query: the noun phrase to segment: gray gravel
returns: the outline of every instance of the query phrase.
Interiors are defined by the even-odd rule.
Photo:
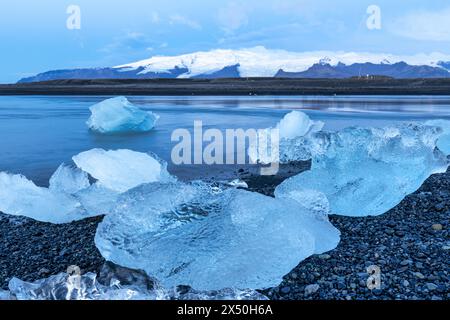
[[[293,271],[289,273],[278,287],[261,291],[272,299],[417,299],[450,300],[450,172],[430,177],[418,191],[404,199],[399,205],[381,216],[360,218],[337,216],[331,216],[330,220],[342,233],[341,242],[337,248],[327,253],[310,257],[299,264]],[[97,224],[101,221],[102,217],[92,218],[68,224],[59,225],[37,222],[27,218],[9,216],[0,213],[0,287],[6,289],[9,279],[14,276],[29,281],[35,280],[64,271],[71,265],[79,265],[84,272],[100,272],[104,262],[93,242]],[[235,174],[246,181],[250,189],[271,196],[275,187],[287,177],[307,169],[310,163],[298,163],[283,167],[277,177],[262,177],[248,168],[237,170]],[[367,267],[377,265],[381,272],[381,288],[370,290],[367,286],[368,276]]]
[[[399,205],[382,215],[375,217],[358,217],[330,216],[330,221],[342,232],[341,241],[337,248],[325,254],[312,256],[300,263],[284,280],[278,287],[262,291],[272,299],[339,299],[352,300],[369,299],[450,300],[450,172],[431,176],[418,191],[404,199]],[[367,285],[369,275],[366,268],[374,265],[379,267],[381,272],[381,288],[370,290]],[[264,193],[271,192],[265,187]]]

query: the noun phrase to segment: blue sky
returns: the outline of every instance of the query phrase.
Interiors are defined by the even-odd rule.
[[[177,54],[219,48],[245,48],[260,45],[270,49],[282,49],[294,51],[332,50],[382,52],[397,54],[429,53],[434,52],[450,53],[450,2],[446,0],[249,0],[242,1],[222,0],[113,0],[5,0],[0,3],[0,38],[1,42],[0,83],[14,82],[23,77],[53,69],[100,66],[113,66],[147,58],[153,55]],[[81,10],[81,30],[69,30],[65,24],[69,16],[66,12],[68,5],[78,5]],[[368,5],[377,5],[381,10],[381,30],[369,30],[366,25]]]

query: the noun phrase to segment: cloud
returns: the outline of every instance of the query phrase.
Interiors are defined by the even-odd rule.
[[[161,22],[161,19],[158,13],[156,12],[152,12],[150,17],[153,24],[157,24]]]
[[[219,24],[223,31],[230,34],[244,26],[248,25],[248,16],[244,5],[235,3],[236,2],[231,2],[226,6],[219,9],[218,16],[218,20]]]
[[[183,25],[196,30],[200,30],[203,28],[202,27],[197,21],[190,19],[189,18],[178,14],[174,14],[169,17],[169,24],[174,25]]]
[[[412,12],[397,19],[388,25],[389,31],[394,34],[400,36],[416,40],[427,41],[446,42],[450,41],[450,8],[439,11],[428,11]]]
[[[117,53],[120,54],[124,54],[128,52],[138,52],[141,50],[153,51],[152,50],[157,47],[161,45],[143,33],[133,31],[129,31],[122,35],[114,38],[112,42],[100,49],[100,53],[101,52],[109,54],[113,54]]]

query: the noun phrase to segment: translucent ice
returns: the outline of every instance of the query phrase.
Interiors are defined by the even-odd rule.
[[[381,128],[347,128],[339,132],[317,134],[312,138],[313,144],[322,146],[320,152],[314,153],[311,170],[288,179],[276,188],[275,193],[276,197],[282,198],[290,197],[297,192],[307,190],[314,190],[322,192],[328,198],[332,213],[353,216],[379,215],[387,211],[396,205],[407,195],[417,190],[431,174],[447,171],[448,163],[443,154],[435,148],[436,141],[442,133],[439,128],[416,124],[405,124],[397,127]]]
[[[437,142],[437,146],[444,154],[449,155],[450,155],[450,121],[448,120],[431,120],[426,122],[427,125],[438,127],[442,129],[442,133]]]
[[[284,118],[277,124],[276,128],[278,128],[280,132],[280,139],[291,139],[299,137],[307,136],[314,132],[322,130],[324,123],[320,121],[314,121],[309,118],[305,113],[298,111],[293,111],[284,116]]]
[[[131,286],[122,286],[119,284],[113,284],[110,286],[106,286],[99,283],[96,278],[96,274],[90,273],[78,276],[70,275],[66,273],[60,273],[60,274],[44,279],[33,282],[26,282],[16,278],[11,279],[9,283],[10,292],[17,300],[160,300],[165,298],[164,293],[156,291],[152,291],[137,287]]]
[[[12,300],[12,298],[9,291],[4,290],[0,289],[0,301]]]
[[[51,177],[49,182],[49,186],[50,190],[57,192],[63,192],[69,194],[73,194],[81,190],[89,187],[90,183],[88,177],[86,173],[77,168],[72,168],[63,164],[55,171],[55,172]]]
[[[92,216],[109,214],[115,205],[116,200],[119,194],[140,184],[158,181],[170,181],[175,179],[166,171],[166,164],[147,154],[127,150],[107,151],[100,149],[94,149],[75,156],[74,161],[81,168],[77,168],[61,165],[50,179],[49,188],[38,187],[31,181],[20,175],[14,175],[0,172],[0,210],[6,214],[26,216],[40,221],[56,223],[64,223],[82,219]],[[87,173],[99,180],[91,186]]]
[[[98,180],[98,184],[109,189],[120,192],[126,191],[141,184],[146,183],[169,180],[171,178],[163,164],[151,156],[147,154],[124,149],[122,150],[114,150],[106,151],[102,149],[94,149],[80,153],[72,158],[75,163],[79,168],[88,173],[93,177]]]
[[[310,149],[304,146],[310,142],[310,136],[323,129],[324,123],[320,121],[312,121],[305,113],[298,111],[292,111],[286,115],[274,128],[268,128],[260,131],[258,135],[258,142],[249,146],[248,154],[252,162],[268,163],[279,162],[284,163],[296,160],[307,160],[311,158]],[[279,137],[273,136],[273,129],[277,129],[279,133]],[[279,139],[278,144],[272,142],[272,139]]]
[[[282,277],[293,269],[300,261],[313,254],[333,249],[339,241],[339,231],[332,226],[327,219],[326,212],[318,210],[320,206],[314,202],[314,209],[291,199],[279,200],[256,193],[233,188],[223,189],[216,189],[202,183],[187,184],[177,182],[145,184],[120,195],[116,209],[99,225],[95,239],[96,244],[103,256],[108,260],[123,266],[143,270],[160,281],[166,288],[178,285],[188,285],[197,290],[215,290],[225,288],[264,288],[278,285],[282,281]]]
[[[109,99],[103,101],[90,107],[90,110],[92,114],[87,123],[87,124],[91,130],[101,133],[121,133],[144,132],[150,131],[154,126],[159,117],[153,113],[144,111],[133,105],[124,97],[118,97]]]
[[[176,288],[165,288],[161,287],[157,280],[149,277],[140,271],[124,268],[117,266],[113,269],[104,266],[100,272],[99,276],[93,273],[88,273],[81,275],[63,273],[33,282],[26,282],[16,278],[10,279],[9,286],[10,291],[0,291],[0,300],[5,299],[32,300],[170,300],[266,300],[267,298],[261,294],[253,290],[224,289],[217,291],[197,291],[190,288],[179,290]],[[103,274],[105,269],[107,269],[108,274]]]
[[[0,211],[7,214],[25,216],[41,221],[59,223],[69,222],[76,219],[82,214],[81,205],[74,197],[60,192],[55,192],[46,188],[36,186],[32,181],[28,180],[23,175],[16,175],[0,172]]]

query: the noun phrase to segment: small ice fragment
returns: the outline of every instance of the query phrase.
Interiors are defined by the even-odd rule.
[[[151,112],[144,111],[133,105],[124,97],[118,97],[109,99],[103,101],[90,107],[90,110],[92,114],[87,123],[88,127],[93,131],[105,134],[106,133],[122,133],[145,132],[149,131],[154,128],[155,124],[159,117]]]
[[[238,179],[236,179],[229,182],[228,185],[232,187],[248,189],[248,186],[246,182],[242,180]]]

